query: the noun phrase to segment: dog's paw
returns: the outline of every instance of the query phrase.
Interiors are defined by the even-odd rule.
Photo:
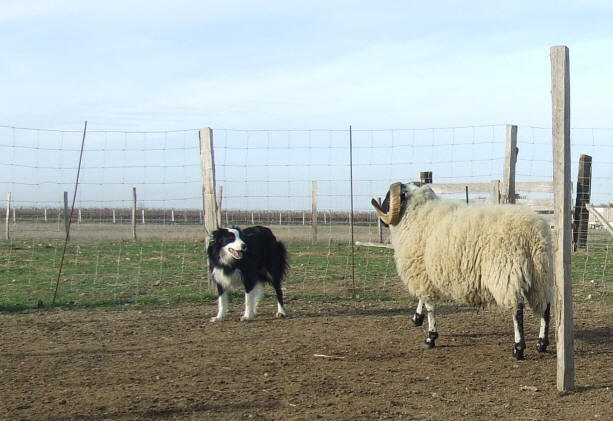
[[[240,321],[250,321],[254,319],[254,318],[252,315],[251,317],[246,315],[244,315],[240,317]]]
[[[208,320],[212,323],[219,322],[223,320],[223,318],[219,317],[212,317]]]
[[[286,318],[288,317],[286,313],[278,312],[277,312],[274,317],[277,319]]]

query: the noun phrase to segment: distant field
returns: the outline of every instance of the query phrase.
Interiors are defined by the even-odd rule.
[[[140,224],[136,225],[137,239],[145,241],[149,240],[168,241],[195,240],[203,240],[205,235],[204,228],[201,224]],[[71,224],[71,239],[78,241],[132,240],[132,228],[130,224],[95,223],[75,223]],[[64,240],[65,236],[64,224],[56,222],[20,222],[16,224],[10,224],[10,238],[17,240],[28,240],[32,239],[49,240]],[[284,241],[291,240],[311,241],[312,235],[312,225],[293,224],[289,225],[270,224],[266,226],[271,228],[277,237]],[[322,224],[318,226],[317,233],[318,242],[326,243],[330,241],[344,241],[349,242],[351,238],[351,227],[347,224]],[[355,225],[354,233],[356,241],[378,241],[378,231],[377,226],[374,222],[370,224]],[[247,226],[251,224],[237,222],[237,226]],[[384,242],[388,237],[388,232],[384,229]]]

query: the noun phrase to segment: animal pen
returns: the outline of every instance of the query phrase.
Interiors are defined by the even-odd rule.
[[[207,233],[219,225],[267,225],[289,246],[291,269],[285,286],[289,297],[355,300],[391,297],[400,290],[391,249],[365,246],[386,244],[387,234],[370,207],[370,199],[384,193],[391,182],[417,180],[421,174],[439,195],[477,205],[483,201],[524,204],[546,215],[556,231],[556,277],[560,326],[558,333],[559,390],[573,389],[572,342],[572,303],[591,301],[603,305],[612,302],[613,278],[610,261],[613,190],[613,129],[568,127],[568,50],[555,47],[552,52],[553,127],[494,125],[437,128],[305,130],[271,130],[199,129],[143,132],[88,130],[81,150],[82,132],[0,126],[3,178],[0,183],[7,194],[0,288],[0,310],[23,311],[49,306],[76,307],[165,304],[211,300],[204,249]],[[78,187],[74,183],[81,151],[83,159]],[[62,273],[58,275],[65,239],[68,239]],[[570,177],[575,176],[572,201]],[[70,198],[75,195],[74,210]]]

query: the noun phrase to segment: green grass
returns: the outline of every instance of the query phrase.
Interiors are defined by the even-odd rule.
[[[216,298],[216,290],[209,288],[205,253],[201,242],[196,240],[174,241],[129,241],[107,240],[72,242],[68,246],[54,304],[53,299],[56,288],[63,246],[60,240],[13,240],[0,242],[0,312],[19,312],[36,310],[40,300],[46,309],[55,307],[72,308],[175,305],[179,303],[210,302]],[[335,299],[395,300],[406,296],[397,278],[392,249],[355,246],[353,258],[350,244],[346,242],[330,242],[313,245],[309,242],[289,240],[285,242],[289,252],[291,266],[285,285],[287,299],[329,300]],[[572,275],[576,286],[574,290],[576,302],[613,303],[613,252],[613,242],[605,240],[590,241],[588,249],[573,254]],[[272,290],[266,289],[267,295],[272,295]],[[235,292],[234,296],[239,297],[242,292]]]
[[[200,301],[213,298],[207,287],[206,263],[200,242],[131,242],[127,241],[83,242],[68,245],[59,282],[58,277],[63,247],[62,242],[44,243],[33,241],[13,241],[0,243],[0,310],[10,311],[36,308],[41,299],[47,308],[51,305],[65,307],[113,306],[124,304],[154,305],[186,301]],[[56,300],[52,305],[56,288],[58,284]]]
[[[574,301],[582,303],[601,303],[607,305],[613,304],[613,242],[608,234],[603,231],[591,231],[588,239],[588,243],[586,249],[581,249],[574,253],[572,257],[571,274],[574,281],[573,287]]]

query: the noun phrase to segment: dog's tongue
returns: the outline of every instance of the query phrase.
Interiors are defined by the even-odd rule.
[[[230,252],[236,260],[237,259],[242,259],[243,255],[243,252],[230,248]]]

